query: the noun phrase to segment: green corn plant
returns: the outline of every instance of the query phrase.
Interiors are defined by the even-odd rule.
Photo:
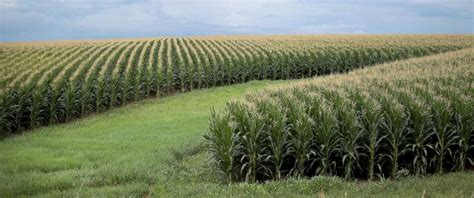
[[[100,80],[99,85],[100,83],[100,87],[102,87],[100,91],[100,110],[106,110],[110,108],[114,105],[114,100],[112,99],[116,97],[115,88],[114,90],[115,83],[112,78],[110,74],[105,74]]]
[[[39,88],[40,92],[40,97],[37,101],[39,102],[38,106],[38,114],[37,119],[41,126],[42,125],[47,125],[49,120],[50,113],[49,112],[49,103],[51,95],[51,91],[50,86],[43,86]]]
[[[170,81],[171,91],[181,91],[183,84],[182,85],[182,80],[181,71],[183,67],[181,60],[180,62],[180,58],[178,55],[177,47],[172,41],[171,50],[171,56],[172,66],[171,71],[169,74]],[[171,39],[174,40],[176,39]]]
[[[432,121],[432,134],[429,136],[433,136],[434,140],[428,140],[433,147],[434,155],[430,162],[434,163],[436,167],[435,168],[438,173],[443,173],[445,167],[444,164],[446,157],[453,157],[451,149],[456,143],[458,136],[455,131],[451,130],[451,124],[452,112],[450,102],[445,98],[441,96],[434,90],[428,85],[433,85],[437,83],[431,82],[435,79],[419,79],[417,84],[413,85],[415,86],[414,93],[423,98],[430,107],[430,114]]]
[[[349,100],[348,96],[345,94],[341,95],[335,94],[332,99],[337,117],[338,122],[338,129],[339,129],[341,138],[340,139],[339,146],[340,152],[342,156],[342,161],[344,168],[344,178],[347,180],[353,178],[354,169],[360,169],[360,166],[358,162],[361,157],[364,157],[364,153],[362,152],[364,148],[360,143],[360,139],[363,137],[363,133],[355,107],[355,103]]]
[[[139,88],[138,83],[140,79],[139,78],[138,73],[139,67],[138,63],[139,61],[140,55],[143,49],[147,42],[141,42],[141,43],[136,49],[136,51],[131,58],[130,64],[130,68],[128,71],[126,80],[127,82],[127,97],[126,101],[128,102],[133,101],[137,101],[139,97]]]
[[[433,148],[433,145],[429,144],[428,141],[432,134],[431,127],[431,117],[429,112],[429,108],[426,103],[415,97],[410,98],[409,96],[402,96],[401,101],[407,105],[407,109],[409,113],[410,117],[410,123],[409,125],[410,135],[412,139],[407,145],[410,150],[414,156],[412,162],[412,169],[413,173],[417,176],[425,175],[427,170],[429,161],[428,156],[428,150]]]
[[[190,52],[190,56],[193,63],[193,65],[190,77],[192,78],[193,85],[190,89],[198,89],[202,88],[203,80],[203,67],[202,63],[205,62],[203,57],[200,56],[199,52],[193,51],[194,50],[189,50]],[[196,49],[196,48],[191,41],[186,39],[184,42],[188,49]]]
[[[453,103],[453,109],[455,110],[454,117],[454,127],[459,137],[458,144],[460,148],[457,159],[458,163],[458,170],[463,170],[468,166],[466,165],[474,166],[474,161],[472,153],[474,149],[474,145],[472,142],[474,134],[472,129],[474,128],[473,124],[474,122],[474,106],[472,97],[464,95],[459,96],[461,97],[456,97]]]
[[[113,79],[114,85],[113,90],[114,88],[113,94],[114,92],[114,96],[111,99],[113,103],[111,103],[117,106],[124,105],[125,97],[125,84],[124,77],[123,75],[119,75],[118,77]]]
[[[205,68],[204,76],[205,74],[206,87],[211,87],[216,85],[215,70],[215,63],[213,59],[211,57],[211,53],[208,49],[204,47],[204,42],[197,40],[196,41],[196,45],[203,47],[203,56],[206,57],[208,63],[206,64],[205,65],[204,70]]]
[[[381,101],[382,107],[385,112],[384,117],[384,122],[382,122],[383,127],[386,133],[383,137],[387,142],[389,150],[385,155],[390,161],[391,166],[390,173],[390,177],[395,178],[399,170],[399,158],[403,152],[407,152],[407,148],[406,146],[408,138],[407,127],[409,122],[409,118],[407,114],[404,106],[395,100],[393,95],[386,93],[383,96]]]
[[[236,126],[236,131],[239,135],[239,145],[236,156],[239,156],[240,168],[240,172],[246,182],[253,182],[257,181],[257,173],[266,173],[270,170],[267,166],[263,165],[263,161],[266,161],[266,153],[264,144],[266,137],[264,131],[264,119],[248,106],[240,103],[233,103],[229,109],[233,116],[233,121]]]
[[[453,133],[456,131],[451,130],[451,125],[450,121],[452,117],[452,112],[451,107],[448,101],[444,97],[435,96],[432,103],[431,110],[432,117],[433,121],[433,127],[434,131],[433,131],[437,141],[435,146],[438,158],[437,161],[437,173],[443,173],[444,163],[445,159],[445,155],[452,155],[453,152],[451,151],[450,146],[454,145],[458,138],[456,133]]]
[[[287,113],[289,126],[288,143],[288,152],[294,157],[295,161],[294,166],[290,172],[293,175],[297,177],[301,177],[305,175],[305,171],[306,169],[305,165],[310,158],[311,154],[310,148],[313,137],[312,129],[314,125],[314,122],[309,115],[306,114],[301,104],[295,103],[296,98],[285,95],[280,95],[280,99]]]
[[[268,171],[265,166],[262,165],[263,160],[264,162],[265,155],[261,155],[265,152],[264,142],[262,141],[264,133],[264,124],[261,117],[260,119],[257,115],[249,117],[251,118],[246,121],[248,121],[247,125],[249,130],[245,135],[241,137],[242,139],[242,144],[243,158],[240,159],[247,162],[242,165],[241,172],[246,170],[245,179],[246,182],[255,182],[257,179],[257,172],[266,172]]]
[[[352,97],[356,104],[362,126],[362,130],[364,131],[363,143],[366,150],[368,154],[368,158],[367,177],[370,180],[374,178],[374,172],[375,166],[378,166],[377,160],[378,156],[376,156],[378,147],[382,140],[380,132],[380,128],[383,122],[383,114],[382,107],[380,103],[374,99],[369,99],[375,96],[371,96],[364,90],[351,89],[351,91],[359,93],[352,93]]]
[[[189,67],[191,66],[186,56],[185,57],[185,53],[181,39],[176,39],[176,51],[178,56],[180,53],[180,57],[176,56],[178,58],[177,60],[178,64],[176,64],[180,67],[178,72],[179,80],[179,84],[180,86],[179,91],[185,91],[190,90],[190,84],[191,82],[189,80],[190,76]]]
[[[216,114],[214,109],[211,109],[211,117],[210,117],[208,133],[204,136],[209,143],[209,151],[221,171],[225,174],[228,183],[232,182],[234,178],[233,174],[234,164],[234,158],[236,150],[237,144],[237,136],[238,134],[234,132],[236,126],[229,124],[231,120],[230,114],[228,112],[223,114]]]
[[[294,176],[300,177],[304,176],[306,168],[305,165],[310,157],[310,151],[312,135],[313,120],[305,113],[301,112],[296,114],[296,117],[293,117],[292,122],[292,127],[290,131],[290,147],[289,151],[292,152],[296,160],[295,168],[293,172]],[[296,109],[292,111],[297,111]]]
[[[265,130],[267,130],[269,154],[269,160],[273,165],[273,169],[272,174],[274,179],[278,180],[282,178],[282,174],[281,170],[283,163],[284,157],[288,155],[288,139],[289,127],[287,124],[287,118],[284,112],[276,101],[272,100],[268,101],[264,100],[258,102],[257,106],[259,113],[266,116]]]
[[[10,129],[10,124],[11,124],[9,119],[11,115],[10,114],[10,107],[11,103],[10,96],[11,91],[9,90],[5,93],[1,93],[1,97],[2,96],[0,99],[1,105],[0,111],[1,109],[0,126],[0,136],[5,137],[8,135],[9,135]]]
[[[16,125],[15,129],[19,132],[26,130],[30,128],[30,123],[28,118],[30,117],[31,110],[31,94],[32,93],[27,90],[21,90],[21,88],[18,95],[18,99],[16,102],[17,109],[16,118],[16,122],[15,120]]]
[[[146,98],[144,97],[149,96],[150,91],[149,90],[150,85],[149,76],[149,71],[148,67],[150,67],[149,62],[150,58],[150,54],[152,50],[152,48],[156,41],[151,41],[147,48],[145,49],[144,54],[142,61],[141,70],[139,75],[138,82],[136,82],[138,89],[137,91],[139,95],[138,97],[141,99]]]
[[[315,155],[314,163],[317,163],[316,174],[325,175],[332,175],[332,166],[336,166],[332,160],[332,158],[339,150],[340,132],[337,128],[337,122],[336,112],[334,112],[334,103],[333,99],[337,98],[338,94],[335,91],[312,86],[314,87],[308,88],[312,91],[321,92],[323,95],[315,94],[310,94],[309,96],[303,92],[299,91],[294,91],[294,93],[304,100],[306,104],[310,104],[304,108],[308,109],[308,113],[314,122],[312,130],[313,130],[312,154]]]
[[[318,117],[313,118],[316,123],[314,125],[314,137],[316,144],[317,149],[316,154],[319,162],[318,164],[319,166],[317,172],[322,175],[327,176],[332,175],[332,168],[335,164],[331,161],[331,157],[338,151],[339,143],[342,139],[339,132],[337,128],[337,120],[334,111],[327,101],[323,100],[322,99],[319,113]]]
[[[171,67],[169,63],[167,53],[170,47],[169,48],[169,43],[168,39],[165,39],[163,42],[163,54],[161,54],[162,60],[162,65],[160,75],[161,78],[159,78],[160,80],[158,84],[162,86],[158,88],[163,91],[160,92],[162,93],[171,91],[169,89],[169,84],[170,84],[169,80],[170,70],[169,68]]]
[[[5,103],[6,103],[5,101],[6,97],[2,94],[0,98],[0,138],[7,136],[7,111],[5,107],[6,106]]]
[[[18,105],[19,97],[20,93],[14,88],[7,92],[5,98],[3,102],[5,108],[3,111],[2,120],[5,120],[3,128],[5,129],[5,135],[9,135],[16,131],[19,124],[19,121],[18,117],[20,109],[20,105]]]
[[[30,119],[31,127],[32,129],[36,128],[41,125],[40,110],[41,105],[41,101],[42,97],[39,91],[33,91],[32,95],[32,99],[31,104],[32,102],[31,108]]]
[[[54,89],[58,91],[57,96],[56,113],[55,113],[57,116],[56,121],[57,123],[61,123],[65,122],[66,115],[67,111],[67,101],[67,92],[66,87],[64,87],[60,89]]]
[[[65,89],[65,106],[65,116],[64,121],[67,122],[71,120],[76,114],[76,112],[74,108],[75,100],[74,102],[75,91],[73,86],[72,83],[67,83]]]
[[[157,42],[156,40],[156,47],[152,49],[152,54],[153,54],[151,58],[152,58],[151,67],[151,72],[148,73],[148,82],[149,80],[147,91],[147,95],[150,96],[154,97],[158,95],[159,90],[158,79],[158,62],[159,50],[162,46],[163,41],[162,40],[158,40]]]
[[[85,85],[84,81],[81,81],[76,84],[76,97],[79,102],[79,111],[80,117],[84,117],[85,113],[86,113],[87,101],[89,93],[86,89],[87,88]]]
[[[48,99],[44,101],[48,108],[48,125],[51,125],[57,122],[59,118],[57,113],[58,107],[58,103],[60,103],[58,91],[55,90],[50,84],[51,83],[46,83],[45,85],[49,91],[48,90],[48,94],[44,97]],[[49,77],[49,81],[50,80],[53,78]]]

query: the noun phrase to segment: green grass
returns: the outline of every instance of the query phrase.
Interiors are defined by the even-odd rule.
[[[0,197],[25,196],[110,196],[142,196],[147,194],[153,196],[209,196],[246,194],[256,196],[288,195],[293,196],[301,195],[312,196],[322,191],[328,196],[368,196],[391,196],[396,197],[415,196],[420,197],[425,189],[426,195],[435,196],[469,197],[474,195],[474,189],[470,184],[474,183],[474,172],[456,173],[420,179],[414,178],[407,178],[400,181],[391,181],[364,183],[345,182],[339,179],[319,177],[309,180],[291,180],[262,184],[233,184],[229,186],[219,183],[220,179],[210,164],[203,145],[204,140],[202,136],[206,130],[211,107],[221,110],[229,99],[243,96],[248,91],[260,90],[269,84],[287,83],[289,81],[260,81],[237,85],[190,92],[153,100],[147,100],[69,123],[39,129],[14,137],[8,138],[0,142]]]

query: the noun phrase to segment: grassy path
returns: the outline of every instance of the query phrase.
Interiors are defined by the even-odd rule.
[[[173,158],[170,149],[178,149],[185,145],[203,141],[202,134],[207,129],[209,111],[211,107],[220,108],[231,98],[242,96],[248,91],[261,89],[268,84],[273,84],[277,82],[261,81],[239,85],[195,91],[155,100],[148,100],[66,124],[38,129],[13,138],[8,138],[0,143],[0,195],[34,195],[55,192],[62,192],[81,193],[89,191],[96,193],[122,192],[143,194],[147,191],[149,185],[162,178],[161,172],[167,167],[166,161]]]

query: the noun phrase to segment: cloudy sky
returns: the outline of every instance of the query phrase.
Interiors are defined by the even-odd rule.
[[[106,38],[141,37],[153,37],[165,35],[183,36],[188,35],[245,34],[373,34],[396,33],[412,34],[441,33],[474,33],[474,0],[313,0],[157,0],[0,0],[0,41],[21,41]]]

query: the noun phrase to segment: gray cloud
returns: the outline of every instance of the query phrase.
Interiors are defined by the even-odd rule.
[[[473,2],[469,0],[440,1],[434,0],[389,0],[382,3],[378,1],[325,0],[316,2],[307,0],[178,0],[169,1],[165,0],[44,0],[40,1],[30,0],[0,0],[0,41],[67,39],[133,37],[154,37],[162,35],[179,35],[240,34],[318,34],[341,33],[473,33]]]

